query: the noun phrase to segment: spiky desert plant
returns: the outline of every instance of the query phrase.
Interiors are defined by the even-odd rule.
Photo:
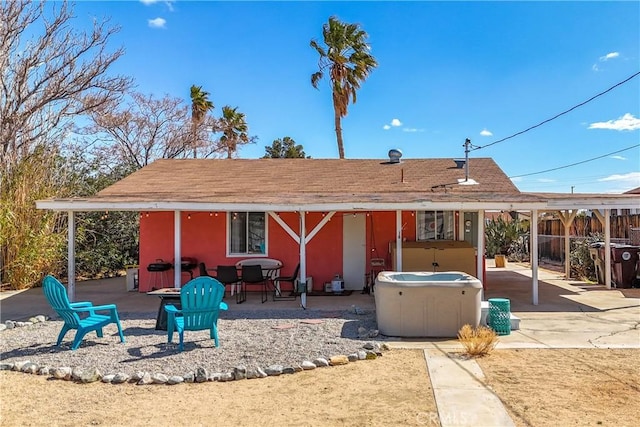
[[[495,347],[497,345],[498,339],[496,332],[492,329],[484,326],[479,326],[475,328],[471,327],[469,324],[465,324],[458,332],[458,338],[464,348],[466,354],[473,357],[488,355]]]

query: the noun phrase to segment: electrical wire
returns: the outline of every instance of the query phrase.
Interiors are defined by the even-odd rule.
[[[606,157],[635,148],[640,147],[640,143],[614,152],[609,153],[593,158],[574,163],[567,165],[536,172],[518,175],[510,176],[509,179],[529,176],[558,170],[570,167],[600,159]]]
[[[609,92],[617,87],[622,85],[634,78],[640,75],[640,71],[639,71],[622,81],[601,92],[582,102],[554,116],[528,128],[501,139],[485,145],[481,146],[474,146],[473,150],[483,149],[518,136],[543,125],[582,106],[603,95]]]

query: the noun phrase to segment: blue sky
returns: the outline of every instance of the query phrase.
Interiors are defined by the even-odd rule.
[[[188,100],[190,85],[203,86],[216,106],[213,115],[219,115],[222,106],[230,105],[245,113],[251,135],[258,136],[258,143],[240,148],[239,158],[260,158],[274,139],[290,135],[312,158],[338,158],[329,82],[323,81],[318,91],[310,85],[310,75],[317,70],[317,53],[308,46],[312,37],[321,40],[322,25],[333,15],[347,22],[359,23],[368,34],[372,52],[380,65],[363,85],[342,123],[346,158],[385,158],[390,148],[401,148],[405,158],[464,157],[463,144],[466,138],[481,147],[542,122],[611,87],[640,71],[640,2],[234,2],[145,0],[141,1],[86,1],[75,4],[78,25],[104,15],[123,28],[113,39],[113,47],[123,46],[126,52],[113,71],[134,77],[138,91],[159,96],[167,94]],[[472,157],[492,157],[511,178],[604,156],[598,160],[545,173],[512,178],[521,191],[576,192],[622,192],[640,186],[640,75],[585,105],[524,134],[470,153]]]

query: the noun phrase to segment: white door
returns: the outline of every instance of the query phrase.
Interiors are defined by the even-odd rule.
[[[345,214],[343,217],[343,272],[345,284],[345,289],[356,290],[361,290],[364,285],[364,281],[366,258],[366,228],[365,224],[366,216],[363,214]]]

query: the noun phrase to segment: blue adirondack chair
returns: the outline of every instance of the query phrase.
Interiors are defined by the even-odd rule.
[[[112,323],[116,324],[121,342],[125,341],[115,304],[95,306],[90,302],[79,302],[71,303],[68,298],[65,287],[53,276],[47,275],[43,281],[43,290],[45,296],[52,307],[64,322],[62,329],[59,334],[56,345],[59,346],[67,332],[73,329],[77,329],[71,349],[76,350],[88,332],[95,331],[98,337],[103,337],[103,327]],[[97,314],[96,311],[108,311],[110,315]]]
[[[184,331],[210,330],[210,336],[217,348],[218,340],[217,323],[220,310],[227,310],[228,306],[222,299],[224,295],[224,285],[214,278],[206,276],[201,276],[191,280],[181,288],[181,310],[169,304],[164,307],[167,313],[167,324],[168,342],[171,343],[174,331],[179,333],[179,350],[183,352]]]

